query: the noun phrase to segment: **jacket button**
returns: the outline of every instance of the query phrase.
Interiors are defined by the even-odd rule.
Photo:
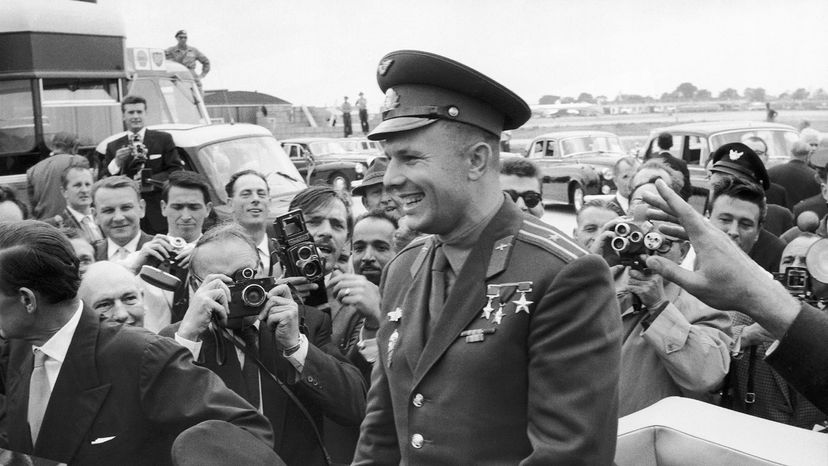
[[[413,434],[411,438],[411,444],[414,448],[418,449],[422,448],[424,441],[424,437],[420,434]]]
[[[307,376],[307,378],[306,380],[310,383],[314,384],[315,382],[315,378],[314,380],[313,376]]]
[[[419,408],[423,406],[424,402],[424,398],[422,394],[418,393],[414,396],[414,397],[412,402],[414,406]]]

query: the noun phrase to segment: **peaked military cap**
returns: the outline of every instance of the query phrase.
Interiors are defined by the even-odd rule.
[[[746,178],[751,181],[760,184],[766,191],[770,186],[770,180],[764,164],[757,154],[747,145],[740,143],[729,143],[721,146],[712,154],[713,165],[710,171],[728,174],[741,178]]]
[[[380,88],[385,94],[385,101],[382,108],[382,121],[367,137],[373,140],[381,140],[394,133],[412,130],[428,125],[440,119],[465,123],[482,129],[498,137],[503,130],[518,128],[528,120],[531,115],[530,107],[516,94],[494,80],[467,66],[447,58],[423,51],[402,50],[389,53],[381,59],[377,71],[377,80]]]
[[[187,35],[187,31],[182,29],[183,30],[179,30],[176,32],[174,37],[176,37],[176,38],[181,35]]]
[[[378,157],[373,162],[368,169],[360,185],[352,189],[352,195],[359,196],[364,195],[366,189],[372,186],[383,183],[383,179],[387,165],[387,160],[383,157]]]

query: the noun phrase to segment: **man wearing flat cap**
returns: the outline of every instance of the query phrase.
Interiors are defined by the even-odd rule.
[[[402,216],[401,212],[396,200],[384,189],[383,180],[387,164],[387,160],[383,158],[376,158],[367,171],[360,185],[352,189],[352,196],[361,196],[361,201],[367,212],[371,212],[376,210],[380,210],[397,220]]]
[[[187,44],[188,35],[186,30],[178,30],[175,35],[178,43],[174,46],[170,47],[165,50],[165,55],[167,59],[175,61],[183,65],[188,68],[196,81],[200,92],[203,96],[202,79],[210,72],[210,62],[208,58],[196,48]],[[196,71],[196,63],[201,63],[201,74]]]
[[[399,200],[410,227],[431,235],[416,239],[387,265],[381,285],[380,329],[377,335],[379,355],[373,372],[367,410],[355,456],[355,464],[440,464],[460,461],[470,464],[611,464],[614,456],[617,423],[621,322],[608,265],[598,256],[590,256],[560,231],[522,212],[499,187],[499,141],[502,130],[518,128],[531,116],[527,104],[511,91],[471,68],[441,56],[419,51],[396,51],[385,56],[378,65],[377,80],[385,96],[381,123],[368,135],[371,140],[384,140],[389,161],[383,184]]]
[[[742,211],[744,219],[753,218],[751,232],[746,234],[743,230],[739,236],[748,239],[736,242],[757,263],[770,272],[776,272],[785,244],[773,233],[767,230],[767,224],[779,224],[783,232],[792,226],[792,216],[786,208],[776,205],[768,205],[764,194],[770,185],[770,181],[765,166],[757,154],[747,145],[740,143],[729,143],[721,146],[712,155],[713,164],[711,169],[710,220],[717,224],[725,204],[717,201],[716,191],[722,189],[725,184],[737,183],[751,186],[758,196],[740,196],[758,209],[759,216],[755,217],[753,212],[744,212],[744,209],[736,209]],[[724,216],[729,220],[740,215],[735,211]],[[746,224],[742,221],[742,231]],[[746,204],[739,204],[744,207],[750,207]]]

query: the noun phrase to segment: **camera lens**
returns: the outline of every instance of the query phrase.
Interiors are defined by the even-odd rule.
[[[624,223],[620,223],[616,225],[615,229],[615,233],[620,236],[626,236],[630,234],[631,228],[628,224]]]
[[[311,256],[313,253],[312,248],[306,245],[301,247],[297,250],[297,255],[300,259],[304,260],[308,260]]]
[[[251,268],[246,268],[241,271],[241,277],[244,279],[250,279],[254,278],[255,274],[255,270]]]
[[[643,234],[639,231],[634,231],[629,234],[629,240],[634,243],[637,243],[641,242],[643,238]]]
[[[242,300],[243,304],[249,307],[257,307],[261,305],[266,301],[267,293],[261,285],[253,284],[244,288],[242,292]]]
[[[628,247],[629,241],[625,238],[621,237],[617,237],[612,239],[611,245],[613,249],[618,252],[622,252]]]
[[[303,276],[308,277],[313,277],[317,275],[320,271],[317,262],[309,262],[302,265],[301,269]]]

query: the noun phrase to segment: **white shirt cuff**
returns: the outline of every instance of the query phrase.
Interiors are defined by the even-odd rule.
[[[192,353],[193,359],[197,359],[199,357],[202,346],[202,342],[200,341],[195,342],[187,339],[181,336],[176,332],[174,336],[175,340],[181,345],[188,349]]]
[[[309,344],[307,339],[304,334],[300,333],[299,338],[299,349],[291,355],[286,357],[286,358],[294,367],[300,374],[303,370],[305,362],[308,352],[308,348]]]
[[[120,168],[117,164],[115,159],[113,159],[110,163],[107,168],[110,174],[112,175],[116,175],[120,172]]]

